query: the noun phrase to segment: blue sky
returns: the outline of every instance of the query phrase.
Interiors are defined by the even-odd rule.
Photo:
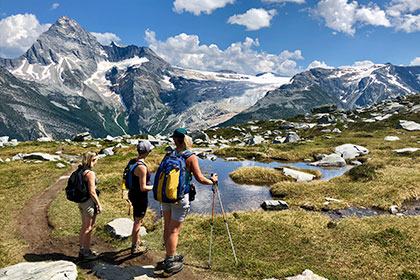
[[[27,50],[41,33],[63,15],[75,20],[85,29],[95,35],[102,44],[109,44],[111,40],[127,45],[148,46],[173,65],[202,70],[213,70],[228,69],[247,74],[254,74],[264,72],[273,72],[287,77],[313,67],[337,67],[349,65],[368,65],[372,63],[392,63],[396,65],[420,65],[420,0],[318,0],[122,0],[118,1],[74,0],[35,1],[31,0],[0,0],[0,57],[17,57]]]

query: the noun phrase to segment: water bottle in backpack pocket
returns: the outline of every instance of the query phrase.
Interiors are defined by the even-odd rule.
[[[195,153],[189,151],[185,151],[178,155],[174,150],[172,153],[167,154],[161,163],[155,175],[153,190],[154,199],[164,203],[174,203],[182,199],[190,190],[191,175],[186,171],[186,159]]]

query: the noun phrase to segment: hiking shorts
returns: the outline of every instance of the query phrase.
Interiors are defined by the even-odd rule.
[[[133,199],[133,197],[129,196],[129,199],[133,207],[133,215],[134,219],[137,218],[144,218],[146,214],[148,204],[148,200],[146,196],[146,199]]]
[[[92,218],[97,214],[97,209],[96,205],[93,201],[92,198],[89,198],[86,202],[78,203],[78,207],[82,215],[87,217]]]
[[[185,194],[184,198],[177,203],[162,203],[162,210],[165,211],[171,211],[171,218],[179,222],[183,222],[188,213],[190,209],[189,195]]]

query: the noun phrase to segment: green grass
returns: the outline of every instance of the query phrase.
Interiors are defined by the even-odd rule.
[[[238,184],[249,184],[267,186],[274,184],[281,181],[295,181],[295,179],[289,176],[284,175],[282,171],[273,168],[253,167],[241,167],[233,171],[229,175],[234,182]]]

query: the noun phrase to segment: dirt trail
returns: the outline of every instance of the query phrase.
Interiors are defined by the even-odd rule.
[[[19,230],[21,235],[28,244],[24,257],[27,261],[66,260],[76,263],[82,270],[86,279],[97,279],[93,274],[91,270],[94,265],[98,262],[82,263],[77,259],[78,247],[78,236],[60,239],[52,239],[50,236],[53,228],[48,219],[48,210],[52,202],[59,192],[65,189],[68,178],[72,171],[76,169],[75,164],[71,171],[60,178],[43,192],[39,195],[32,197],[21,213],[18,219],[19,223]],[[133,266],[154,265],[161,260],[164,255],[160,252],[150,251],[144,255],[134,257],[130,255],[129,250],[118,251],[110,245],[92,235],[92,246],[100,255],[99,261],[102,263],[125,266]],[[197,277],[189,267],[185,267],[183,271],[178,274],[171,277],[171,279],[197,279],[203,277]]]

